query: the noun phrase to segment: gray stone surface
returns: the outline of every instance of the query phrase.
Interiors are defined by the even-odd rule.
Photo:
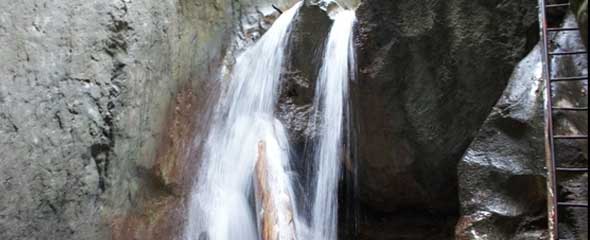
[[[285,66],[285,70],[282,76],[282,83],[279,101],[276,111],[279,119],[284,123],[288,130],[290,136],[290,140],[295,154],[298,158],[293,161],[297,164],[307,164],[300,162],[313,158],[306,155],[310,149],[304,149],[307,143],[316,135],[312,125],[310,117],[312,117],[314,111],[313,106],[316,90],[316,82],[318,78],[320,69],[323,63],[323,55],[325,48],[325,43],[332,25],[332,21],[325,12],[316,6],[303,6],[294,20],[292,24],[292,32],[288,44],[288,55]]]
[[[359,133],[360,181],[363,201],[369,206],[386,211],[393,211],[413,207],[429,209],[453,209],[456,205],[456,164],[506,86],[507,81],[515,65],[538,40],[536,3],[529,1],[469,1],[465,0],[439,1],[422,0],[418,1],[395,1],[379,2],[367,0],[359,8],[359,43],[358,48],[359,78],[356,84]]]
[[[174,97],[184,85],[190,86],[199,107],[215,94],[216,80],[223,66],[230,68],[234,56],[261,36],[277,15],[266,0],[182,0],[142,1],[122,0],[16,1],[0,0],[0,239],[110,239],[112,218],[132,212],[144,211],[142,190],[150,191],[152,169]],[[363,215],[359,239],[452,239],[452,229],[461,208],[463,215],[458,229],[467,229],[501,239],[535,239],[542,231],[543,178],[540,145],[539,85],[532,53],[516,70],[505,94],[494,108],[515,65],[536,42],[537,30],[535,1],[513,1],[423,0],[391,1],[365,0],[358,10],[359,79],[354,84],[354,99],[359,134],[360,185]],[[290,43],[294,51],[285,77],[291,83],[285,86],[279,111],[295,137],[305,134],[311,97],[318,64],[305,61],[324,38],[314,31],[325,32],[328,26],[324,15],[309,10],[306,22],[299,20],[295,36]],[[570,211],[563,229],[565,234],[587,238],[587,216],[578,211]],[[587,195],[587,185],[579,185],[588,175],[566,177],[560,181],[565,199]],[[558,92],[568,93],[562,104],[587,105],[587,84],[580,86],[558,86]],[[150,228],[151,217],[165,222],[167,215],[142,214],[145,219],[125,218],[120,227]],[[571,142],[559,146],[567,149],[563,158],[587,161],[587,148]],[[559,74],[582,74],[584,60],[565,58],[560,65]],[[581,118],[561,116],[556,120],[565,125],[559,131],[588,131]],[[558,47],[570,50],[579,46],[563,37]],[[474,141],[461,162],[458,180],[455,167],[474,136]],[[273,2],[284,10],[296,1],[282,0]],[[572,102],[573,97],[586,96],[586,102]],[[297,142],[300,152],[305,154],[304,142]],[[351,7],[358,1],[346,1]],[[477,237],[464,234],[467,240]]]
[[[138,192],[146,181],[141,173],[152,167],[170,103],[179,88],[187,83],[193,86],[193,92],[200,98],[206,98],[212,81],[216,78],[227,49],[235,43],[233,33],[241,32],[247,24],[257,24],[261,16],[269,14],[269,1],[191,0],[136,1],[126,0],[14,1],[0,0],[0,239],[110,239],[109,223],[112,217],[137,207],[139,201]],[[294,1],[280,1],[278,6],[286,7]]]
[[[317,140],[317,133],[313,123],[313,117],[318,117],[315,113],[314,103],[316,96],[317,81],[320,69],[324,63],[323,55],[325,51],[325,44],[332,26],[332,21],[324,10],[317,5],[303,5],[298,14],[292,22],[290,38],[288,44],[288,53],[281,79],[280,95],[276,109],[277,118],[282,121],[287,129],[291,146],[292,164],[297,173],[298,193],[301,197],[303,210],[301,214],[308,217],[312,207],[313,197],[309,189],[314,189],[313,174],[315,172],[313,160],[314,147]]]
[[[546,196],[544,150],[544,82],[542,78],[541,49],[539,44],[517,67],[503,95],[496,105],[474,141],[466,152],[459,165],[459,179],[462,216],[458,226],[459,239],[477,239],[482,236],[488,236],[488,239],[540,239],[546,228]]]
[[[469,1],[463,0],[441,1],[375,1],[367,0],[362,3],[358,11],[360,29],[358,42],[359,78],[357,85],[357,106],[359,121],[359,162],[361,199],[368,208],[391,213],[412,209],[457,214],[457,193],[456,164],[502,92],[514,66],[536,42],[537,11],[535,1]]]
[[[477,239],[483,235],[488,239],[545,239],[547,226],[546,211],[546,183],[544,136],[544,116],[545,84],[542,78],[541,51],[540,44],[517,66],[504,93],[483,125],[476,138],[466,152],[458,167],[462,217],[457,226],[458,239]],[[557,160],[559,167],[588,168],[588,157],[587,141],[567,141],[557,140],[556,145]],[[587,81],[553,84],[554,98],[555,107],[587,107]],[[560,173],[559,178],[559,201],[588,202],[588,174],[568,174]],[[587,210],[579,209],[560,209],[560,226],[562,239],[587,239]],[[556,135],[588,134],[587,113],[565,112],[556,111],[554,120]],[[587,57],[581,55],[553,58],[553,77],[564,76],[579,76],[587,74]],[[551,51],[571,51],[583,48],[581,37],[576,32],[563,32],[551,36],[552,41]],[[571,15],[566,17],[563,27],[576,27],[575,17]]]
[[[444,236],[450,240],[453,236],[453,222],[459,214],[457,164],[504,89],[514,67],[538,41],[538,30],[536,1],[488,1],[458,0],[443,1],[427,0],[389,1],[365,0],[356,12],[359,18],[358,47],[359,76],[355,86],[354,110],[358,119],[358,145],[360,197],[367,212],[363,232],[369,233],[377,231],[371,227],[384,222],[391,223],[384,229],[395,229],[389,233],[402,237],[390,239],[426,239],[431,236]],[[446,219],[452,224],[431,224]],[[404,224],[398,219],[404,219],[415,224]]]

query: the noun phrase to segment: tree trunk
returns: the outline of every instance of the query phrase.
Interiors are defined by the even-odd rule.
[[[266,152],[266,145],[262,140],[258,146],[258,155],[256,167],[256,187],[255,191],[257,202],[257,215],[261,240],[295,240],[295,228],[293,219],[292,202],[290,198],[286,202],[289,204],[280,204],[277,207],[277,203],[281,203],[279,198],[285,193],[286,186],[279,186],[275,183],[268,182],[274,178],[270,176],[277,173],[269,172],[269,166],[271,159],[267,159]],[[281,227],[286,228],[281,230]]]

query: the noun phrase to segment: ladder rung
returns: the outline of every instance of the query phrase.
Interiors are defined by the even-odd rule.
[[[552,109],[555,111],[587,111],[589,110],[588,107],[553,107]]]
[[[588,168],[556,168],[556,171],[561,172],[566,172],[581,173],[588,172]]]
[[[566,31],[576,31],[580,29],[577,27],[559,27],[557,28],[547,28],[547,31],[553,32]]]
[[[555,135],[554,138],[557,139],[588,139],[588,135]]]
[[[552,52],[547,54],[551,56],[555,56],[572,55],[583,54],[587,54],[587,51],[573,51],[569,52]]]
[[[573,81],[579,81],[588,80],[588,76],[578,76],[576,77],[565,77],[553,78],[552,81],[553,82]]]
[[[550,4],[546,5],[546,8],[550,8],[563,7],[568,7],[571,5],[568,3],[562,3],[560,4]]]
[[[559,201],[558,206],[564,207],[581,208],[588,208],[588,204],[580,203],[564,202],[560,202]]]

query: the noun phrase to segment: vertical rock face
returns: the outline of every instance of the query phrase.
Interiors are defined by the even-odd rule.
[[[291,27],[291,33],[288,46],[288,55],[285,65],[285,70],[282,76],[282,85],[280,91],[280,96],[276,111],[279,118],[287,128],[290,136],[289,140],[292,145],[296,157],[293,161],[299,170],[308,164],[310,164],[303,161],[311,160],[311,156],[305,156],[310,153],[310,149],[306,149],[307,140],[315,136],[315,130],[311,125],[311,118],[314,112],[313,105],[316,92],[316,83],[322,63],[325,42],[331,27],[332,21],[325,12],[315,5],[312,6],[303,6],[294,20]]]
[[[544,173],[544,124],[543,99],[544,83],[542,78],[541,49],[539,44],[517,67],[504,94],[496,105],[474,141],[465,154],[459,165],[460,195],[463,215],[457,226],[457,235],[459,239],[476,239],[481,236],[488,236],[492,239],[540,239],[546,228],[546,189]]]
[[[467,1],[463,0],[441,1],[420,0],[416,1],[387,1],[365,0],[358,9],[359,25],[358,53],[359,71],[354,107],[359,117],[359,153],[361,199],[368,210],[372,210],[382,219],[371,225],[370,215],[367,225],[396,229],[391,235],[400,237],[392,239],[437,239],[452,238],[453,224],[443,224],[458,214],[457,184],[456,169],[458,161],[502,92],[515,65],[535,43],[538,35],[536,1]],[[377,239],[368,234],[367,239]],[[367,227],[366,232],[375,231]],[[428,226],[437,221],[441,223]]]
[[[505,91],[461,161],[458,167],[462,217],[457,225],[457,239],[476,239],[484,235],[489,239],[545,239],[547,226],[546,211],[546,201],[544,131],[544,116],[545,84],[542,78],[541,47],[537,46],[516,68]],[[587,83],[577,82],[553,83],[555,107],[587,107]],[[587,210],[579,209],[560,209],[560,219],[561,239],[587,239]],[[561,141],[556,141],[558,167],[587,168],[587,141]],[[559,201],[580,202],[587,202],[587,174],[573,174],[559,173]],[[583,113],[557,111],[555,115],[556,135],[574,135],[587,133],[587,115]],[[555,57],[552,62],[553,77],[582,76],[587,74],[587,60],[585,55]],[[549,51],[573,51],[583,48],[582,41],[576,32],[563,32],[551,36],[553,45]],[[575,16],[568,16],[564,23],[563,27],[575,27]]]
[[[211,93],[227,48],[234,43],[233,34],[238,32],[247,40],[245,25],[264,30],[264,16],[275,14],[267,1],[233,1],[227,0],[205,1],[182,0],[146,1],[118,1],[39,1],[25,0],[16,2],[0,0],[0,193],[0,239],[160,239],[170,236],[162,228],[178,226],[171,218],[179,215],[177,207],[183,203],[183,186],[193,179],[181,171],[194,154],[188,151],[194,140],[189,137],[195,130],[195,120]],[[295,1],[284,0],[276,4],[286,8]],[[144,213],[127,216],[116,216],[131,210]]]
[[[197,166],[199,134],[207,123],[200,117],[205,105],[217,94],[215,81],[224,63],[231,67],[232,55],[259,38],[277,15],[267,0],[190,0],[132,1],[126,0],[0,1],[0,239],[173,239],[181,232],[187,187],[193,179],[190,166]],[[513,74],[507,90],[502,94],[514,66],[537,41],[536,1],[411,0],[391,1],[365,0],[359,8],[358,47],[359,76],[354,88],[354,107],[358,119],[361,198],[365,214],[359,239],[452,239],[454,226],[461,208],[461,217],[456,229],[457,239],[535,239],[542,234],[544,197],[542,150],[541,84],[537,75],[538,50],[534,51],[521,63]],[[307,128],[324,39],[332,22],[318,8],[307,6],[294,24],[290,45],[291,53],[277,112],[288,127],[298,151],[305,153],[303,137],[315,131]],[[587,213],[567,209],[562,232],[568,237],[587,240]],[[560,194],[567,201],[587,195],[587,175],[569,175],[560,180]],[[587,167],[587,147],[573,141],[558,144],[567,167]],[[559,103],[587,107],[587,85],[556,86],[556,92],[565,94]],[[570,75],[587,75],[587,62],[581,58],[562,58],[557,74]],[[556,118],[564,133],[588,132],[583,118],[560,115]],[[579,46],[563,37],[557,39],[559,50],[577,50]],[[271,1],[284,9],[296,1]],[[344,2],[348,8],[356,5],[358,0]],[[581,6],[588,1],[575,1],[574,6]],[[460,158],[475,136],[475,141]]]

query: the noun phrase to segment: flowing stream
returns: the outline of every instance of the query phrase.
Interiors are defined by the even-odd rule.
[[[316,172],[312,174],[315,189],[306,189],[314,194],[311,213],[299,214],[298,201],[304,201],[303,197],[294,195],[290,155],[290,148],[287,130],[275,116],[275,108],[278,101],[281,74],[290,32],[290,25],[303,3],[300,2],[280,16],[273,25],[257,43],[238,57],[229,81],[218,103],[214,107],[212,125],[204,146],[201,165],[189,204],[188,222],[185,231],[185,240],[290,240],[294,239],[337,240],[338,183],[340,175],[340,167],[344,153],[343,147],[344,117],[348,108],[348,82],[354,58],[352,43],[352,29],[355,19],[354,11],[341,11],[334,16],[334,23],[327,42],[323,65],[319,76],[314,104],[317,122],[313,122],[318,130],[313,155]]]

